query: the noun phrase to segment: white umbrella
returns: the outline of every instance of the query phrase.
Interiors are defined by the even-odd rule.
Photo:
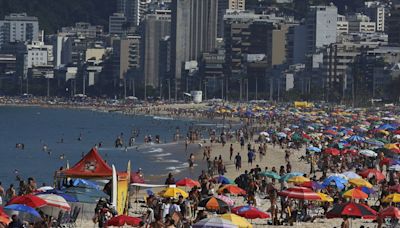
[[[45,186],[38,188],[37,191],[44,192],[51,190],[55,189],[54,188],[50,186]]]
[[[393,138],[396,139],[400,139],[400,135],[396,134],[398,135],[394,135]]]
[[[71,208],[67,201],[62,197],[58,195],[54,194],[40,194],[36,196],[46,201],[47,205],[39,209],[46,213],[44,214],[50,215],[54,217],[57,217],[60,211],[69,211]]]
[[[363,178],[354,172],[348,171],[349,172],[345,172],[341,174],[343,175],[347,178],[345,179],[354,179]]]
[[[392,170],[398,172],[396,171],[400,171],[400,165],[398,164],[394,165],[393,165],[389,167],[389,170]]]
[[[264,131],[259,133],[261,134],[260,135],[268,137],[269,135],[269,133]]]
[[[362,150],[358,153],[360,154],[368,157],[376,157],[377,155],[377,153],[371,150],[365,149],[366,150]]]

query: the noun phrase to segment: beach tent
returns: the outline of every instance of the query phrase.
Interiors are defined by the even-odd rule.
[[[91,149],[89,153],[88,153],[76,164],[73,167],[62,172],[65,176],[69,177],[90,178],[102,178],[111,177],[112,175],[112,169],[101,157],[97,150],[98,149],[92,148],[94,149]]]

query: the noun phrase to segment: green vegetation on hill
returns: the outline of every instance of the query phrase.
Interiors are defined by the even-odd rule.
[[[5,15],[12,13],[18,13],[25,12],[31,16],[35,16],[39,18],[40,28],[45,30],[47,34],[56,32],[62,27],[74,25],[77,22],[88,22],[99,25],[103,25],[106,31],[108,28],[108,17],[115,11],[116,5],[116,0],[0,0],[0,18],[3,19]]]

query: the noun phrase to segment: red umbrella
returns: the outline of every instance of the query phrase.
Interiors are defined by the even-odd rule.
[[[16,204],[22,204],[33,208],[37,208],[42,207],[47,205],[46,201],[37,196],[33,195],[25,195],[21,196],[18,196],[11,199],[7,204],[7,205]]]
[[[245,206],[242,206],[236,207],[232,209],[232,213],[248,219],[256,219],[258,218],[265,219],[270,217],[270,215],[264,212],[263,212],[256,208],[249,205]]]
[[[337,134],[337,132],[333,130],[329,129],[330,130],[325,130],[324,133],[325,134],[336,136]]]
[[[335,148],[328,148],[324,150],[325,153],[330,154],[334,156],[336,156],[340,155],[340,150],[339,150]]]
[[[241,188],[234,185],[226,185],[217,190],[217,192],[221,194],[226,192],[231,194],[234,195],[246,195],[246,191],[242,189]]]
[[[362,171],[358,174],[361,176],[365,178],[368,178],[375,177],[378,182],[379,182],[385,179],[385,177],[379,170],[375,169],[366,169]]]
[[[114,217],[107,221],[107,226],[117,226],[119,227],[127,225],[134,226],[138,226],[142,220],[139,218],[124,215],[121,215]]]
[[[355,217],[367,219],[375,219],[377,214],[378,213],[366,205],[352,202],[346,202],[348,203],[336,204],[335,204],[331,210],[327,212],[326,218],[340,218],[344,216]]]
[[[197,181],[193,180],[189,178],[185,178],[183,179],[182,179],[177,182],[176,181],[176,186],[181,186],[188,187],[192,188],[192,187],[196,186],[200,187],[200,183]]]
[[[389,207],[388,207],[384,209],[379,212],[379,217],[382,218],[395,218],[400,219],[400,210],[396,207],[391,206]]]
[[[305,200],[321,200],[321,198],[317,193],[306,187],[299,187],[295,186],[297,187],[292,187],[287,189],[280,192],[278,192],[278,195],[290,198]]]
[[[359,152],[357,150],[351,149],[345,149],[340,152],[343,154],[348,154],[355,155]]]

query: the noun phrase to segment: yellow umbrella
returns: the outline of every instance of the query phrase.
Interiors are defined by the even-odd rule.
[[[389,132],[384,130],[380,130],[379,132],[385,135],[389,135],[390,133]]]
[[[318,201],[327,202],[333,202],[333,198],[326,194],[322,193],[317,193],[321,198],[322,199]]]
[[[358,187],[363,187],[372,188],[373,186],[372,184],[365,180],[360,178],[352,178],[354,179],[349,179],[349,183]]]
[[[399,147],[395,144],[386,144],[384,147],[391,150],[394,149],[399,149]]]
[[[291,178],[289,178],[287,182],[290,183],[301,184],[305,182],[309,182],[310,180],[311,179],[301,176],[295,176]]]
[[[177,198],[181,195],[185,198],[189,197],[188,196],[188,194],[183,190],[178,188],[170,187],[169,187],[159,193],[162,197],[169,198]]]
[[[229,213],[221,216],[221,218],[231,221],[232,223],[236,225],[240,228],[252,228],[252,224],[251,224],[244,218],[240,216],[230,213]]]
[[[400,194],[396,193],[388,195],[383,199],[383,202],[390,203],[399,203],[400,201]]]

